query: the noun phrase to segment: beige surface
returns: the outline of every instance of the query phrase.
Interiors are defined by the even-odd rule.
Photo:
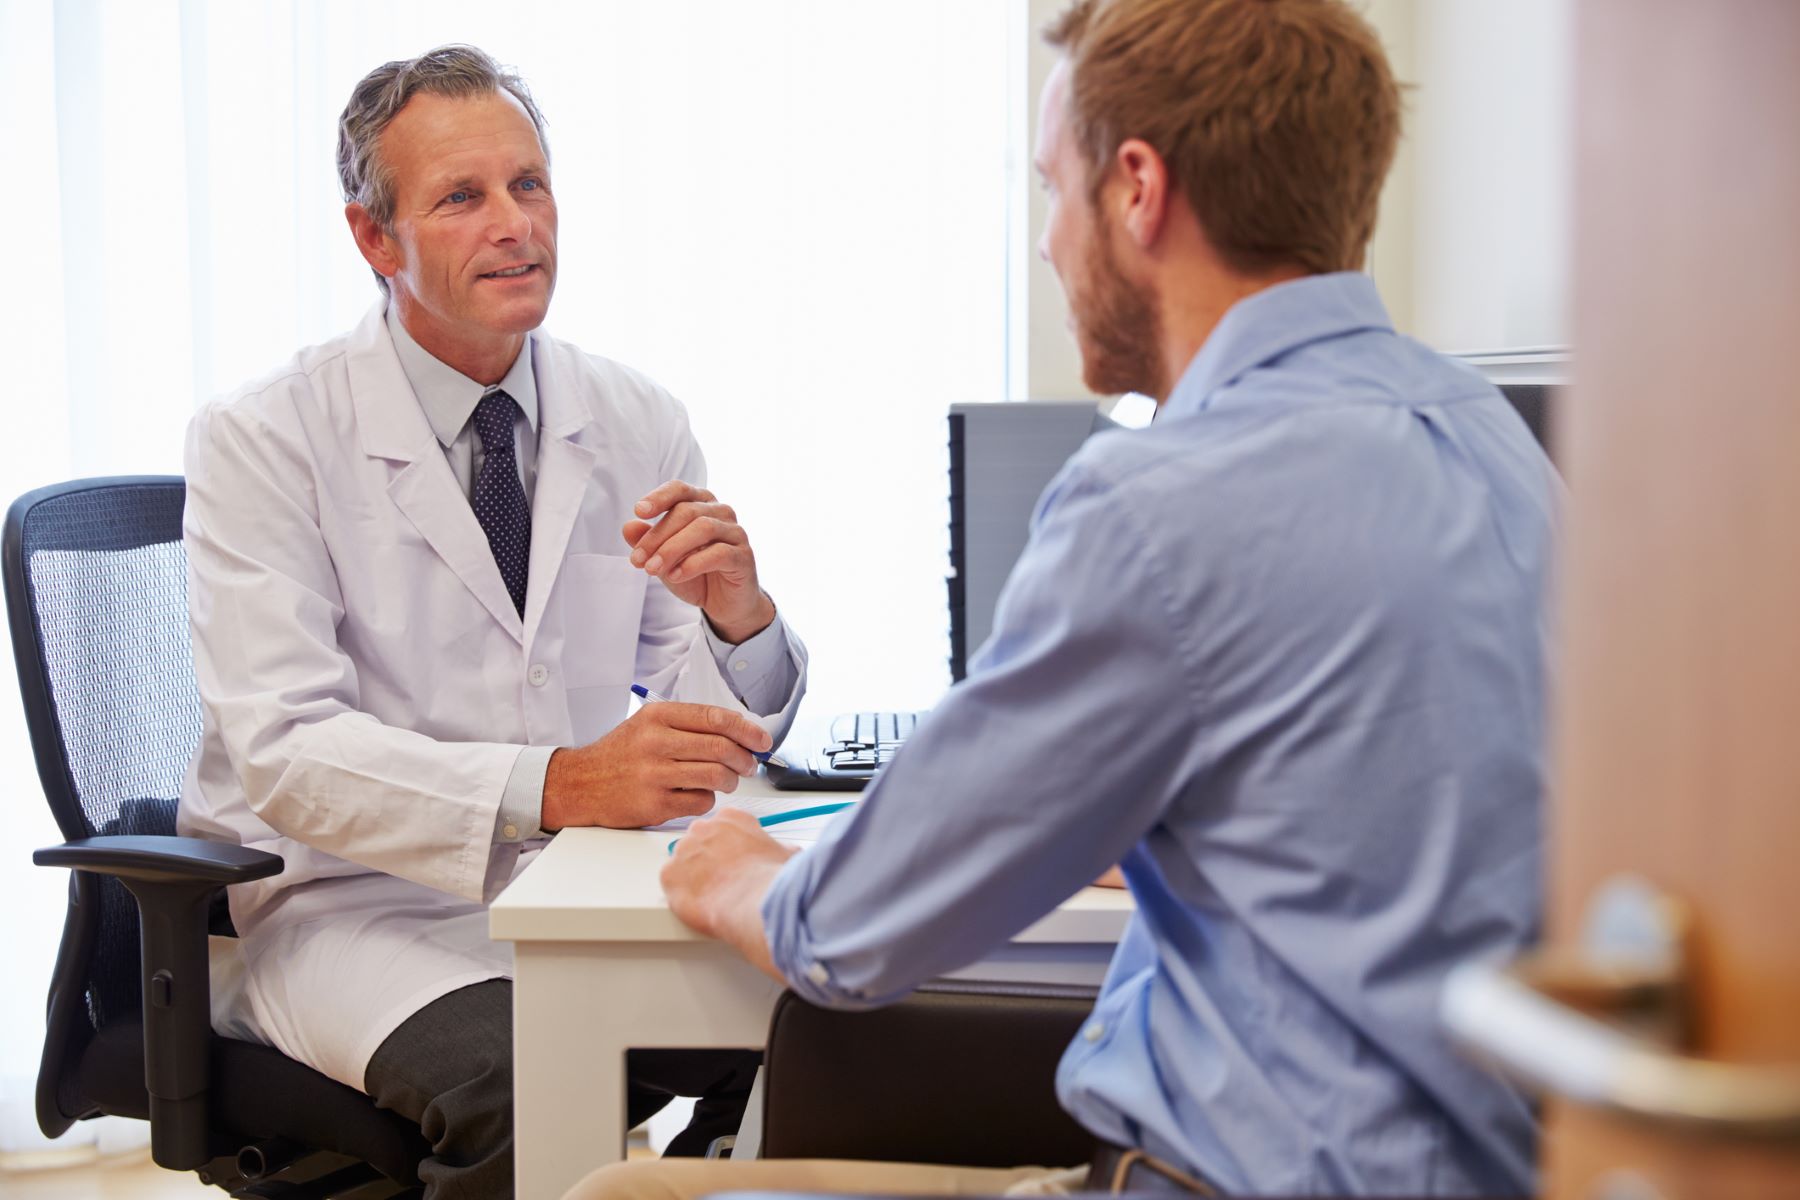
[[[592,1173],[567,1193],[563,1200],[695,1200],[717,1192],[750,1191],[882,1195],[1064,1195],[1086,1178],[1086,1167],[1054,1169],[1037,1166],[991,1169],[910,1163],[827,1160],[765,1160],[750,1162],[687,1160],[615,1164]]]
[[[119,1197],[134,1200],[198,1200],[206,1196],[223,1197],[224,1193],[200,1183],[192,1174],[165,1171],[150,1162],[146,1151],[103,1164],[18,1173],[0,1172],[0,1195],[9,1200],[112,1200]]]
[[[0,1172],[0,1196],[8,1200],[174,1200],[200,1200],[204,1197],[222,1198],[225,1193],[201,1183],[190,1173],[167,1172],[149,1161],[146,1151],[124,1156],[110,1163],[19,1173]],[[628,1157],[633,1160],[655,1159],[639,1133],[629,1143]]]
[[[1792,1070],[1800,1052],[1800,944],[1793,932],[1800,891],[1793,850],[1800,842],[1800,739],[1793,733],[1800,700],[1800,550],[1793,517],[1800,509],[1800,390],[1791,364],[1800,312],[1800,6],[1785,0],[1642,4],[1639,0],[1586,0],[1580,5],[1576,271],[1576,378],[1560,439],[1570,480],[1552,821],[1551,938],[1568,945],[1599,882],[1632,871],[1691,905],[1697,921],[1694,1055]],[[1562,1200],[1588,1200],[1610,1170],[1638,1171],[1664,1198],[1800,1196],[1800,1145],[1755,1146],[1618,1123],[1564,1104],[1551,1113],[1546,1194]]]

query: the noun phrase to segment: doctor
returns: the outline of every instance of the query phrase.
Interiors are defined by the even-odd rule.
[[[281,875],[231,892],[243,968],[218,986],[214,1021],[225,1033],[269,1044],[419,1122],[435,1151],[420,1170],[428,1198],[511,1195],[511,951],[488,940],[486,905],[555,830],[572,825],[640,826],[708,809],[787,728],[803,690],[806,654],[760,586],[753,550],[733,511],[704,488],[705,465],[680,403],[646,377],[539,332],[556,283],[557,210],[540,116],[523,82],[471,47],[452,46],[378,68],[358,84],[341,119],[338,159],[350,228],[384,295],[359,325],[200,412],[188,434],[186,531],[194,651],[205,725],[180,806],[182,832],[267,849],[286,861]],[[755,1063],[740,1054],[662,1052],[633,1059],[632,1110],[638,1120],[674,1093],[704,1095],[686,1149],[734,1126]],[[627,713],[634,679],[676,698]],[[593,996],[594,1021],[606,1020],[607,996]]]

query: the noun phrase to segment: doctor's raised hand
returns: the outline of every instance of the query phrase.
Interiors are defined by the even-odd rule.
[[[720,638],[732,644],[742,643],[772,624],[776,613],[774,604],[760,588],[753,551],[732,507],[719,502],[712,492],[676,479],[656,487],[634,506],[637,518],[622,526],[623,539],[633,548],[630,561],[663,582],[676,597],[700,608]]]

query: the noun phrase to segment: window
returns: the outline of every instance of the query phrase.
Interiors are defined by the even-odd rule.
[[[547,116],[561,216],[561,271],[548,331],[648,372],[686,401],[710,463],[714,489],[741,512],[769,589],[814,652],[810,711],[929,705],[948,682],[945,601],[945,411],[950,403],[1004,398],[1007,6],[944,0],[877,6],[825,1],[658,0],[654,3],[301,2],[163,4],[0,0],[0,88],[12,151],[32,178],[0,201],[28,287],[8,288],[4,326],[15,334],[14,429],[0,443],[0,487],[7,495],[75,474],[180,471],[181,434],[194,405],[271,369],[298,348],[348,329],[378,296],[344,226],[333,161],[336,118],[355,80],[374,65],[449,41],[473,42],[523,72]],[[0,1000],[0,1150],[27,1145],[43,993],[34,985]],[[53,871],[0,871],[0,902],[10,911],[57,912],[66,882]],[[20,930],[6,960],[24,979],[46,979],[57,929],[54,918]],[[0,723],[0,759],[17,794],[36,790],[21,718],[10,703]],[[0,846],[11,859],[56,837],[40,808]]]

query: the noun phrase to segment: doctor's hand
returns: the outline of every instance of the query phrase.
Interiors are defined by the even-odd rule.
[[[573,826],[635,828],[708,811],[714,802],[716,792],[734,792],[739,778],[753,774],[757,765],[752,753],[771,749],[770,735],[739,712],[718,706],[673,702],[646,704],[615,728],[587,746],[557,749],[551,756],[545,779],[541,823],[546,832]]]
[[[739,644],[765,629],[775,618],[774,604],[760,589],[753,551],[732,507],[718,502],[712,492],[674,479],[655,488],[633,507],[637,517],[621,527],[625,541],[633,547],[630,562],[662,580],[677,597],[701,608],[719,636],[728,643]]]
[[[661,881],[672,913],[697,932],[729,943],[757,967],[779,981],[783,978],[773,965],[761,918],[761,903],[776,875],[798,847],[784,846],[772,839],[753,817],[741,810],[729,809],[695,824],[675,843],[673,856],[661,872]]]

